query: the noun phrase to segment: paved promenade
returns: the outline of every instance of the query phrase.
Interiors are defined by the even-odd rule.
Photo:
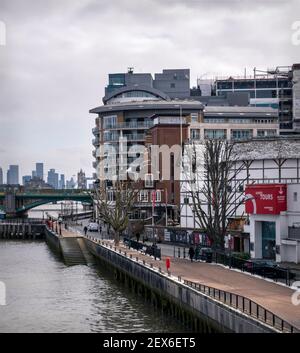
[[[255,277],[251,275],[228,269],[220,265],[200,262],[195,262],[191,263],[189,259],[182,259],[170,257],[171,261],[171,266],[170,270],[172,275],[179,276],[183,279],[207,285],[218,289],[225,290],[229,292],[241,295],[250,299],[277,315],[299,329],[300,329],[300,305],[296,306],[292,304],[291,299],[294,290],[284,286]],[[145,259],[146,263],[151,263],[156,267],[161,267],[162,271],[166,271],[165,262],[166,257],[162,255],[162,261],[152,259],[150,256],[144,255],[132,249],[129,252],[127,247],[127,253]],[[123,243],[119,246],[125,250],[126,247]]]
[[[292,289],[248,274],[225,268],[220,265],[200,262],[195,262],[191,263],[189,259],[175,258],[169,256],[171,260],[171,266],[170,270],[172,275],[176,276],[180,276],[184,279],[209,286],[236,294],[241,295],[250,299],[264,307],[288,322],[300,330],[300,305],[296,306],[292,304],[291,297],[294,292]],[[145,260],[148,265],[152,263],[154,267],[161,267],[162,271],[166,272],[165,262],[166,256],[162,256],[162,260],[156,260],[133,249],[129,249],[121,241],[119,247],[122,251],[126,251],[128,255],[136,256],[141,260]],[[80,234],[63,230],[63,236],[77,236]],[[113,240],[105,240],[108,244],[113,244]]]

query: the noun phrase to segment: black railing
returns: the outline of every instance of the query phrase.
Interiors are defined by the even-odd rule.
[[[145,244],[126,237],[124,237],[123,241],[125,245],[126,245],[130,248],[132,248],[136,250],[144,252],[144,253],[159,259],[161,259],[161,249],[157,247],[157,245],[156,244],[148,245]]]
[[[279,265],[274,264],[274,266],[264,264],[259,262],[255,262],[241,258],[228,252],[215,250],[207,253],[207,252],[200,253],[202,246],[196,249],[194,260],[202,260],[208,262],[212,262],[226,266],[230,268],[238,269],[244,272],[249,273],[253,275],[257,275],[262,277],[271,279],[276,282],[280,282],[285,284],[289,287],[295,281],[300,280],[300,270],[295,268],[286,268]],[[181,247],[174,247],[174,257],[183,258],[188,258],[188,249]],[[206,247],[203,248],[207,249]]]
[[[299,333],[300,331],[295,327],[289,323],[265,308],[248,298],[240,295],[212,287],[190,281],[184,280],[184,284],[206,295],[250,316],[255,319],[267,325],[272,327],[281,332],[288,333]]]
[[[246,260],[232,255],[229,253],[213,251],[213,262],[227,266],[230,268],[238,269],[244,272],[247,272],[253,275],[258,275],[264,278],[268,278],[273,280],[276,282],[280,282],[284,283],[289,286],[291,285],[294,280],[300,279],[300,271],[296,269],[289,268],[285,268],[278,265],[266,265],[262,263],[257,263],[250,260]]]
[[[18,218],[14,219],[0,219],[0,223],[11,224],[41,224],[45,223],[46,219],[38,218]]]

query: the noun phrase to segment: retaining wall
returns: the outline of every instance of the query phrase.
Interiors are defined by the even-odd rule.
[[[158,301],[167,300],[173,305],[202,321],[202,330],[204,326],[209,331],[251,333],[258,333],[275,332],[274,329],[257,321],[252,318],[185,285],[181,282],[161,273],[157,270],[150,268],[107,247],[96,243],[89,239],[85,238],[86,245],[90,252],[100,260],[133,279],[138,283],[153,291],[156,295]]]

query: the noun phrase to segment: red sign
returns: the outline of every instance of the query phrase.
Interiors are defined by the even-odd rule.
[[[252,185],[246,185],[245,195],[246,199],[245,203],[245,207],[246,213],[251,214],[280,214],[280,212],[287,210],[287,184],[256,184]]]

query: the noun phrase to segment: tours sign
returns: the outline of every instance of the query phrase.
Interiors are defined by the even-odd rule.
[[[246,186],[245,195],[246,200],[245,203],[245,207],[246,213],[251,214],[271,214],[275,215],[287,210],[287,184],[255,184]]]

